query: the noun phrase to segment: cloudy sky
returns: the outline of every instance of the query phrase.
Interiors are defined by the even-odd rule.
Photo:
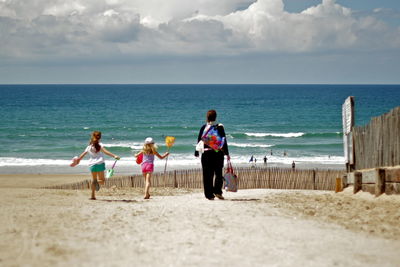
[[[313,83],[400,83],[400,0],[184,0],[0,0],[0,83]]]

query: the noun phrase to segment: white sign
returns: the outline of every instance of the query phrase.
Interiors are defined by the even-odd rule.
[[[345,163],[354,164],[354,160],[352,150],[353,152],[353,147],[352,132],[351,132],[347,135],[343,135],[344,147],[344,153]]]
[[[352,108],[352,97],[348,97],[342,106],[342,114],[343,132],[344,154],[345,162],[350,164],[354,164],[353,153],[353,145],[352,134],[351,130],[353,125],[353,121],[354,121],[352,117],[353,113]]]
[[[344,134],[348,134],[351,132],[352,122],[352,110],[351,97],[348,97],[345,101],[342,107],[342,111],[343,127],[343,132]]]

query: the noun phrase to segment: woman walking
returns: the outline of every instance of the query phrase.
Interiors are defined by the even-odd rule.
[[[196,148],[195,155],[197,157],[200,155],[198,150],[202,150],[201,160],[203,173],[203,178],[204,194],[207,199],[212,200],[216,197],[220,199],[225,199],[222,195],[223,177],[222,172],[224,164],[224,155],[226,155],[228,160],[230,159],[226,137],[225,133],[224,126],[221,124],[216,123],[217,114],[215,110],[208,110],[206,117],[206,124],[202,126],[199,132],[197,140],[201,147],[200,149]],[[211,127],[214,127],[217,131],[218,135],[225,140],[223,147],[219,149],[212,148],[206,144],[202,145],[202,137],[209,132]]]

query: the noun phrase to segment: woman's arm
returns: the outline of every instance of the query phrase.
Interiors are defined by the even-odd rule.
[[[224,126],[221,124],[219,124],[218,127],[219,135],[220,133],[221,137],[225,137],[225,142],[222,149],[224,153],[224,154],[228,156],[228,159],[230,159],[229,154],[228,146],[226,136],[224,129]]]
[[[120,158],[119,156],[115,155],[107,150],[106,148],[102,147],[101,150],[102,152],[109,156],[119,160]]]
[[[206,126],[207,125],[203,125],[200,130],[198,135],[198,139],[197,142],[199,142],[200,141],[203,134],[204,130]]]
[[[200,141],[203,134],[203,132],[205,128],[206,125],[203,125],[200,130],[198,136],[197,144],[199,141]],[[199,157],[199,153],[196,149],[194,155],[196,156],[194,157]]]

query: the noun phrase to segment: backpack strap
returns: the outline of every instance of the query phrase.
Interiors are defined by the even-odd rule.
[[[202,139],[208,134],[208,132],[212,129],[210,128],[214,127],[214,125],[210,125],[210,126],[204,134],[203,132]]]

